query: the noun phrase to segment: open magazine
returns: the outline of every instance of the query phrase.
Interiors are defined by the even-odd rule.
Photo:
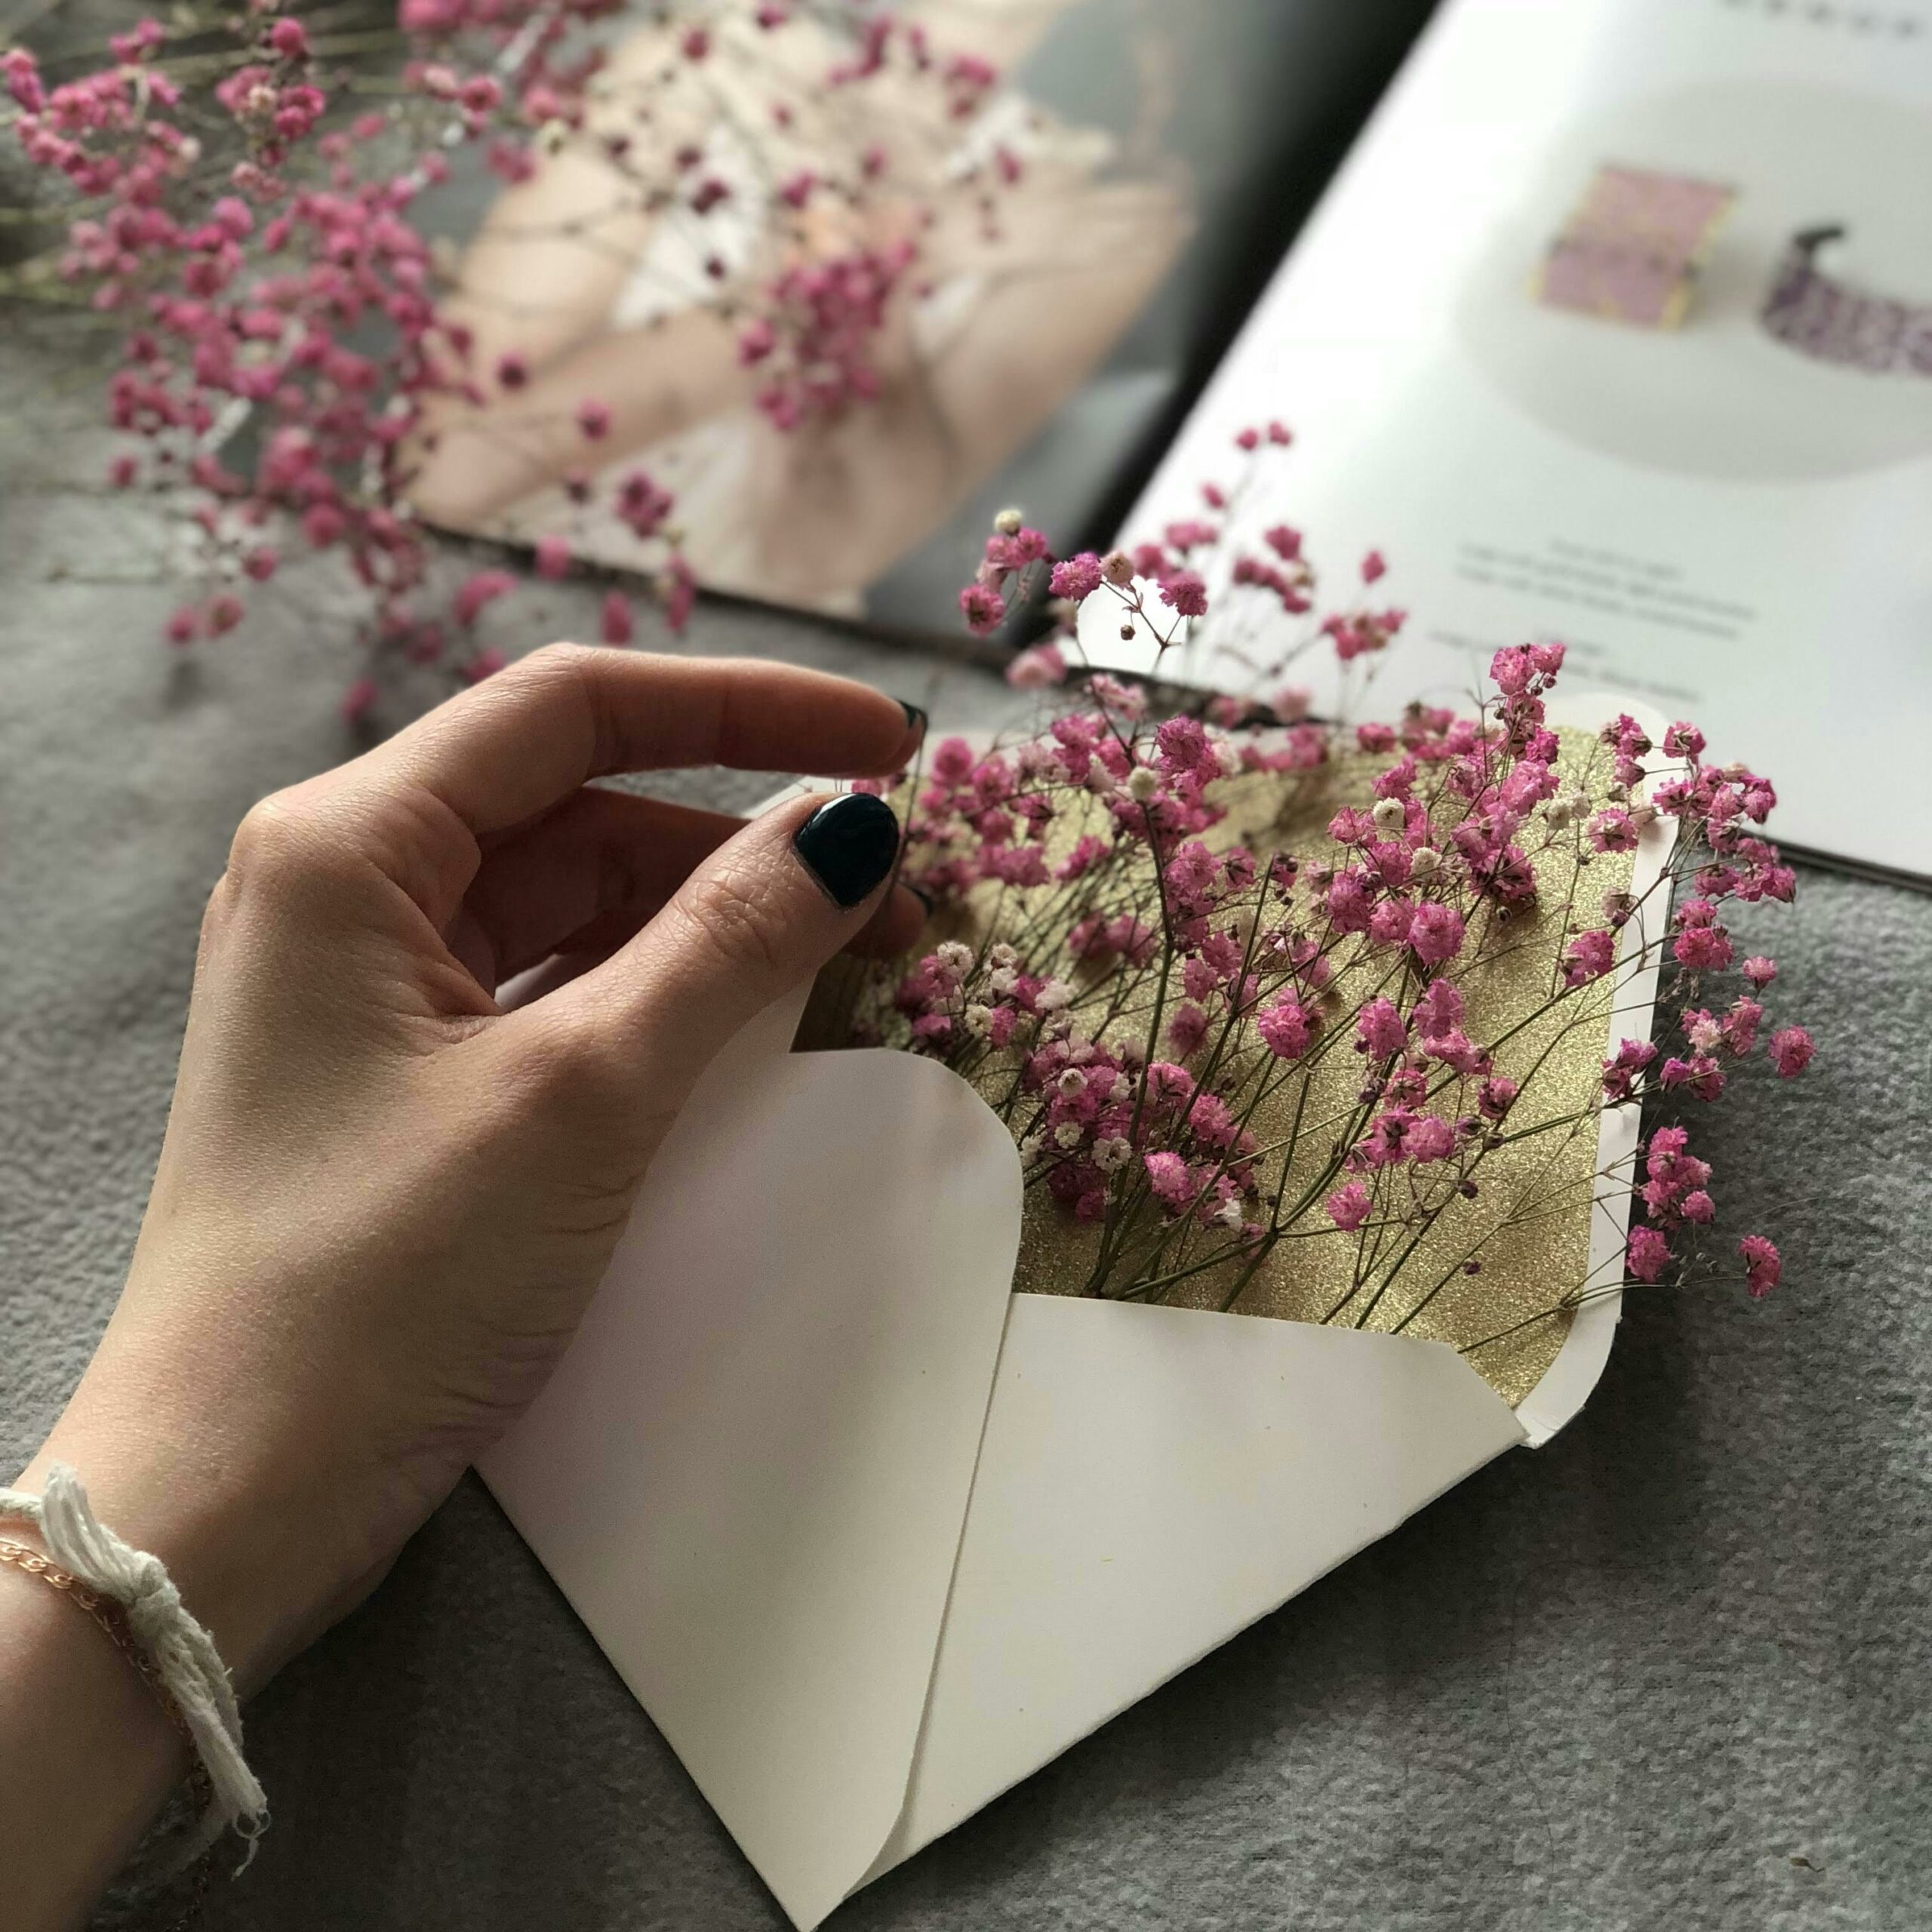
[[[1466,695],[1497,645],[1560,637],[1589,681],[1648,699],[1781,775],[1780,826],[1791,844],[1890,874],[1932,876],[1932,0],[1446,0],[1216,370],[1229,333],[1428,7],[1287,0],[939,0],[900,11],[995,63],[1002,78],[962,118],[876,87],[787,138],[856,151],[878,140],[930,184],[917,277],[894,297],[875,402],[786,429],[761,409],[737,332],[705,300],[706,263],[672,223],[608,220],[608,184],[574,153],[497,197],[461,272],[485,353],[534,343],[533,392],[567,423],[574,386],[611,402],[617,426],[598,463],[637,465],[675,496],[687,555],[709,586],[913,631],[956,630],[955,592],[995,509],[1017,502],[1060,550],[1195,517],[1240,425],[1283,418],[1297,440],[1235,514],[1309,529],[1316,560],[1342,570],[1373,546],[1391,562],[1385,589],[1417,614],[1401,648],[1378,666],[1376,705]],[[522,540],[568,529],[576,553],[622,568],[644,561],[630,531],[571,501],[564,454],[512,435],[447,443],[424,508],[446,524]],[[742,206],[746,250],[779,173],[749,126],[779,41],[721,35],[706,70],[722,115],[704,152]],[[785,59],[820,63],[837,50],[834,15],[783,36]],[[1238,686],[1241,663],[1217,655],[1211,614],[1193,657],[1202,681]],[[615,44],[617,77],[661,58],[643,21]],[[975,184],[996,163],[1013,174],[989,222]]]
[[[429,218],[464,248],[452,309],[471,329],[488,407],[449,423],[417,494],[433,521],[521,541],[566,535],[580,558],[648,570],[657,551],[608,507],[610,483],[639,466],[672,497],[685,556],[707,587],[927,634],[956,632],[961,571],[998,509],[1014,500],[1059,544],[1096,534],[1130,502],[1432,8],[1425,0],[906,0],[886,8],[800,0],[768,31],[749,0],[718,7],[701,63],[679,58],[679,29],[654,0],[629,0],[608,24],[608,62],[583,125],[507,189],[474,162]],[[872,398],[791,420],[771,379],[782,355],[748,361],[746,317],[800,268],[836,271],[844,302],[881,296],[884,321],[862,348]],[[899,29],[881,70],[857,84],[826,84],[864,47],[866,22],[889,17]],[[639,180],[662,180],[675,164],[685,190],[672,205],[638,208]],[[589,449],[572,426],[586,397],[608,408],[610,432]],[[945,84],[955,60],[998,76],[983,92]],[[509,393],[491,376],[507,352],[528,377]],[[570,472],[589,466],[591,502],[571,500]],[[911,35],[931,59],[915,72]]]
[[[1761,0],[1452,0],[1432,24],[1127,521],[1134,535],[1198,512],[1198,486],[1240,423],[1276,414],[1294,424],[1297,446],[1241,514],[1257,531],[1285,518],[1343,567],[1376,544],[1416,622],[1380,670],[1375,704],[1468,694],[1495,647],[1537,636],[1563,639],[1583,678],[1697,721],[1714,745],[1779,774],[1780,842],[1894,874],[1932,875],[1932,5],[1922,0],[1806,5]],[[1209,636],[1199,675],[1220,682]]]

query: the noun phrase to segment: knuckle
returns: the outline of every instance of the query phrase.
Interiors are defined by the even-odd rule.
[[[584,680],[597,655],[590,648],[570,641],[554,641],[528,653],[503,677],[505,688],[520,685],[528,689],[540,689],[557,685],[575,685]]]
[[[783,970],[788,952],[782,907],[775,903],[756,867],[727,863],[695,875],[682,887],[673,902],[682,920],[715,965],[735,975],[770,976]]]
[[[313,840],[298,809],[278,793],[260,799],[243,817],[232,841],[228,869],[230,879],[242,881],[283,874],[302,863]]]
[[[354,858],[338,832],[319,817],[310,805],[274,793],[257,802],[244,817],[232,841],[226,871],[217,893],[227,897],[264,892],[281,897],[299,891],[307,884],[335,878],[344,872]]]

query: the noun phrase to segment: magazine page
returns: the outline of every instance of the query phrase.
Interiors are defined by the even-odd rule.
[[[1932,5],[1924,0],[1801,5],[1770,0],[1450,0],[1417,48],[1122,531],[1136,540],[1201,513],[1201,483],[1229,475],[1241,426],[1279,417],[1296,440],[1259,472],[1235,513],[1250,537],[1284,523],[1306,534],[1327,608],[1349,602],[1364,554],[1379,549],[1389,564],[1373,596],[1413,611],[1399,648],[1348,666],[1312,648],[1296,665],[1318,706],[1372,675],[1379,713],[1408,698],[1465,699],[1496,646],[1546,636],[1571,647],[1569,681],[1642,696],[1777,777],[1781,839],[1822,854],[1919,875],[1932,872],[1932,793],[1922,743],[1932,718]],[[1204,682],[1240,676],[1210,618],[1193,647]]]
[[[586,124],[546,128],[524,178],[506,186],[471,157],[435,210],[457,261],[451,310],[472,330],[480,407],[446,410],[416,492],[419,508],[441,525],[524,542],[562,536],[580,558],[648,569],[654,552],[625,516],[669,494],[685,555],[705,586],[932,632],[957,631],[957,592],[995,512],[1015,500],[1065,549],[1118,515],[1207,375],[1429,11],[1433,0],[924,0],[882,11],[825,4],[719,6],[701,51],[648,0],[616,11]],[[641,469],[654,494],[612,503],[613,485]],[[586,401],[609,426],[591,445],[577,426]],[[681,192],[649,197],[673,158]]]

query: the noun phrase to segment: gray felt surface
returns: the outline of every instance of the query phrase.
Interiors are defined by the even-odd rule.
[[[1821,1043],[1812,1072],[1711,1123],[1724,1224],[1783,1238],[1787,1284],[1768,1304],[1638,1296],[1595,1399],[1553,1447],[1509,1456],[861,1896],[833,1921],[849,1932],[1047,1927],[1485,1929],[1918,1928],[1932,1922],[1932,1322],[1928,1048],[1932,900],[1807,871],[1798,909],[1740,921]],[[168,595],[155,572],[171,538],[159,518],[94,492],[103,447],[44,364],[14,344],[0,371],[7,502],[0,636],[0,889],[8,990],[0,1044],[0,1457],[24,1458],[81,1370],[129,1255],[164,1121],[202,901],[247,804],[347,750],[334,709],[346,672],[327,587],[299,574],[255,624],[186,669],[153,641]],[[250,1740],[276,1820],[246,1878],[215,1886],[210,1930],[429,1932],[663,1927],[761,1932],[783,1921],[668,1750],[480,1487],[468,1481],[430,1524],[372,1602],[285,1673],[251,1708]],[[769,615],[706,610],[700,648],[775,652],[857,672],[931,705],[940,725],[985,722],[1008,703],[989,679]],[[541,627],[581,627],[589,601],[557,594]],[[735,804],[764,788],[706,789]]]

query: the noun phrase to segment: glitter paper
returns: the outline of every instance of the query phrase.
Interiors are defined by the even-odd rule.
[[[1595,1096],[1610,1036],[1614,974],[1550,1006],[1565,945],[1606,893],[1623,891],[1632,875],[1629,855],[1595,854],[1580,838],[1537,856],[1536,900],[1498,925],[1494,908],[1473,916],[1470,947],[1457,973],[1471,1038],[1495,1045],[1496,1070],[1524,1088],[1501,1131],[1512,1138],[1483,1155],[1476,1198],[1454,1198],[1421,1230],[1395,1227],[1365,1258],[1379,1289],[1358,1285],[1358,1238],[1334,1229],[1320,1208],[1336,1146],[1355,1139],[1367,1124],[1359,1095],[1364,1062],[1345,1046],[1286,1075],[1255,1108],[1250,1124],[1264,1147],[1292,1140],[1297,1148],[1283,1199],[1310,1204],[1258,1263],[1225,1254],[1226,1238],[1192,1220],[1140,1220],[1118,1244],[1099,1287],[1103,1224],[1075,1220],[1036,1181],[1029,1185],[1015,1284],[1020,1292],[1074,1295],[1115,1291],[1127,1281],[1158,1284],[1146,1297],[1176,1305],[1407,1333],[1470,1349],[1469,1362],[1512,1404],[1534,1388],[1561,1347],[1571,1319],[1563,1301],[1587,1278],[1598,1153]],[[1318,776],[1251,775],[1222,781],[1217,795],[1229,813],[1206,842],[1285,850],[1306,860],[1341,860],[1325,827],[1338,803],[1363,801],[1383,761],[1351,755]],[[977,945],[1013,931],[1017,896],[981,888],[968,912],[928,933],[931,943],[958,937]],[[1364,959],[1340,971],[1324,1002],[1332,1025],[1374,996],[1387,966]],[[991,1055],[969,1077],[997,1112],[1011,1098],[1019,1057]],[[1561,771],[1574,783],[1600,749],[1589,734],[1562,733]],[[1101,809],[1068,811],[1051,829],[1049,857],[1064,854]],[[1130,1005],[1113,1011],[1103,1032],[1109,1038],[1146,1035],[1151,1014]],[[851,983],[844,998],[820,1002],[820,1032],[851,1023]],[[1069,958],[1057,965],[1071,980],[1085,971]]]

